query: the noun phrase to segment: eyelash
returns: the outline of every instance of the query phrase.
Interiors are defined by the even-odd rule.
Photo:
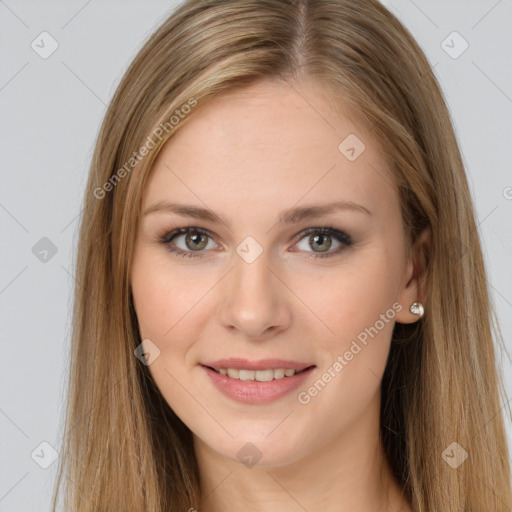
[[[186,227],[167,232],[158,237],[157,241],[166,247],[169,252],[174,253],[178,256],[187,257],[202,257],[201,251],[184,251],[180,249],[173,248],[169,245],[172,240],[178,236],[192,232],[207,236],[213,239],[210,233],[206,230],[194,227]],[[302,232],[296,243],[300,242],[303,238],[314,233],[331,236],[339,241],[346,248],[352,246],[353,243],[350,236],[346,233],[329,226],[314,228],[310,228]],[[344,247],[341,247],[336,250],[324,253],[314,253],[314,256],[306,256],[306,258],[315,259],[332,257],[343,251]]]

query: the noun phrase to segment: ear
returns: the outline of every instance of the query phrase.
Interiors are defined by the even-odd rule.
[[[404,274],[403,286],[400,290],[397,300],[398,303],[402,305],[402,309],[396,314],[396,322],[406,324],[416,322],[420,318],[415,314],[410,312],[409,308],[413,302],[422,302],[424,309],[427,295],[427,288],[428,284],[426,279],[428,262],[431,246],[431,229],[428,225],[417,238],[412,247],[409,258],[406,264],[406,270]]]

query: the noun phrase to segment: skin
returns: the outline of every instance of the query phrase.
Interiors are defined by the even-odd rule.
[[[131,276],[132,291],[142,339],[150,339],[161,352],[148,367],[165,400],[192,432],[205,498],[202,503],[190,503],[191,509],[210,512],[237,510],[276,512],[302,511],[411,511],[393,476],[379,440],[380,385],[390,346],[394,322],[411,323],[419,319],[408,310],[413,301],[423,301],[421,247],[429,244],[429,233],[424,233],[408,257],[399,200],[386,160],[366,126],[342,103],[339,113],[334,112],[327,92],[311,80],[296,84],[266,80],[219,96],[197,109],[157,156],[144,192],[143,211],[160,201],[178,202],[211,209],[226,219],[226,224],[159,211],[144,215],[138,231]],[[316,367],[302,388],[268,404],[245,404],[231,400],[216,389],[199,363],[225,357],[244,357],[251,360],[274,357],[315,363]],[[395,314],[307,405],[298,401],[297,394],[311,387],[361,333],[390,309]],[[281,213],[293,207],[326,204],[340,199],[365,206],[372,215],[350,210],[341,210],[296,224],[281,225],[276,221]],[[169,252],[157,237],[181,227],[202,228],[210,232],[198,252],[189,236],[180,235],[168,244],[200,256],[188,258]],[[334,237],[314,244],[303,231],[329,225],[350,235],[354,244],[346,247]],[[249,265],[235,250],[248,235],[254,238],[264,251]],[[367,148],[352,162],[337,147],[352,132]],[[236,454],[248,442],[254,444],[262,456],[254,466],[245,465]],[[314,258],[323,251],[333,254],[331,258]],[[399,313],[391,308],[394,303],[403,306]]]

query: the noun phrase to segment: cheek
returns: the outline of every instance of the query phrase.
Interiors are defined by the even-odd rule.
[[[196,317],[201,310],[201,299],[210,287],[204,275],[199,279],[188,272],[184,272],[170,266],[159,256],[158,258],[143,254],[135,258],[131,278],[133,298],[142,337],[155,338],[159,344],[169,338],[186,339],[178,334],[185,324],[190,335],[190,328],[200,323],[190,325],[189,321],[191,313]]]
[[[383,249],[376,247],[340,264],[338,269],[323,270],[315,275],[305,275],[294,281],[294,292],[307,309],[306,316],[310,324],[316,323],[318,332],[326,342],[326,348],[332,347],[338,350],[364,330],[372,325],[391,308],[396,298],[399,279],[398,267],[394,265]],[[390,310],[388,316],[394,316],[394,310]]]
[[[158,256],[142,252],[134,258],[131,279],[133,299],[139,325],[141,339],[150,339],[158,348],[160,352],[148,368],[158,388],[169,405],[185,422],[193,422],[193,417],[202,411],[193,407],[197,402],[191,400],[183,385],[189,382],[192,363],[187,357],[196,340],[200,338],[200,334],[209,315],[205,310],[206,302],[201,300],[212,285],[205,279],[191,278],[190,274],[171,267]],[[195,390],[193,396],[202,402],[201,390]]]
[[[315,281],[315,293],[309,293],[307,303],[310,309],[316,312],[321,321],[314,319],[322,336],[317,336],[321,367],[317,379],[310,388],[299,390],[304,393],[299,401],[320,415],[327,407],[332,418],[338,425],[347,419],[346,411],[351,411],[351,416],[362,410],[378,389],[385,368],[397,311],[392,307],[395,301],[399,274],[384,250],[375,250],[367,252],[356,261],[348,263],[340,272],[332,273]]]

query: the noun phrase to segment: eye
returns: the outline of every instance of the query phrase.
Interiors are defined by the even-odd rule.
[[[173,230],[158,238],[158,242],[162,244],[171,252],[179,256],[188,257],[201,257],[205,249],[211,249],[217,246],[213,241],[209,232],[200,228],[190,227]],[[353,243],[350,236],[344,232],[328,226],[327,227],[311,228],[300,234],[299,242],[306,238],[305,247],[299,248],[307,252],[311,252],[314,254],[305,257],[314,259],[330,257],[338,254]],[[333,238],[337,244],[336,250],[330,251],[333,244]],[[319,248],[320,250],[308,251],[308,247]],[[212,243],[213,247],[208,247],[208,238]],[[177,241],[182,238],[184,239],[180,242],[183,245],[180,247]]]
[[[158,240],[166,246],[169,251],[184,257],[200,257],[202,254],[194,254],[195,251],[199,253],[208,246],[208,238],[212,239],[208,232],[199,228],[181,228],[167,233]],[[184,248],[176,247],[176,241],[183,237]]]
[[[319,248],[319,251],[311,251],[316,254],[309,256],[305,256],[308,258],[324,258],[333,256],[338,254],[353,243],[349,235],[344,232],[328,226],[327,227],[317,228],[312,228],[301,234],[302,236],[300,240],[305,239],[305,248],[302,249],[307,251],[307,247]],[[337,243],[337,247],[335,251],[330,251],[333,244],[333,238]]]

